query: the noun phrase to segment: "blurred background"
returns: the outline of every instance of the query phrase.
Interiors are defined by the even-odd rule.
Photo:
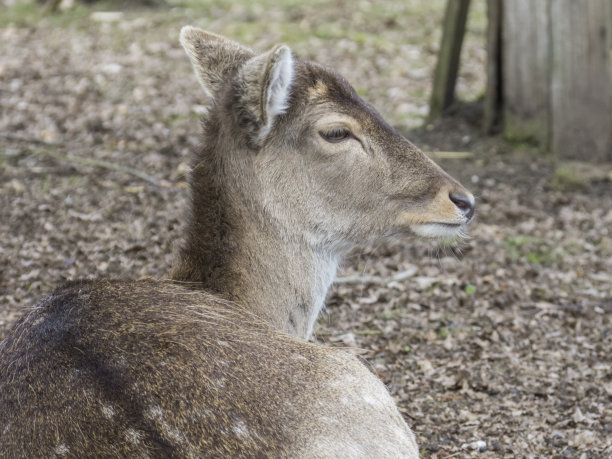
[[[196,149],[204,98],[178,40],[179,29],[187,23],[227,36],[260,51],[284,42],[298,55],[335,68],[398,130],[472,190],[477,197],[477,218],[470,226],[471,238],[457,248],[442,248],[416,238],[380,247],[367,247],[347,259],[315,333],[315,341],[358,349],[392,392],[427,457],[608,457],[612,456],[612,176],[610,84],[610,3],[606,0],[488,0],[267,1],[235,0],[49,1],[3,0],[0,4],[0,339],[21,313],[66,279],[102,276],[117,278],[166,277],[181,233],[191,150]]]

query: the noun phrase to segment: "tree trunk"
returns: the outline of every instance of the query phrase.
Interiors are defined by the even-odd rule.
[[[434,81],[430,105],[430,110],[429,119],[432,120],[440,117],[444,111],[451,105],[454,99],[454,93],[458,72],[461,50],[465,29],[470,0],[448,0],[445,13],[442,37],[434,78]]]
[[[502,2],[502,51],[504,136],[511,140],[533,142],[548,150],[549,145],[550,121],[550,87],[549,83],[550,65],[550,21],[548,13],[548,0],[511,0]]]
[[[611,115],[610,58],[609,0],[552,0],[550,14],[552,30],[551,100],[552,122],[552,149],[558,157],[591,160],[612,160],[610,149],[612,123]]]
[[[484,129],[485,133],[490,134],[496,133],[499,127],[501,120],[500,114],[502,101],[502,84],[501,37],[501,16],[502,0],[487,0],[487,82],[484,100]]]
[[[610,0],[502,0],[500,27],[502,39],[501,48],[501,68],[503,127],[505,137],[516,141],[532,141],[546,151],[551,150],[557,157],[598,161],[612,160],[612,120],[610,50]],[[485,105],[493,103],[489,92],[496,88],[488,88]],[[495,36],[494,31],[489,30],[489,41]],[[489,0],[490,7],[494,0]]]

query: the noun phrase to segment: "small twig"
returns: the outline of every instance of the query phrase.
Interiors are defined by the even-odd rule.
[[[130,167],[101,160],[70,155],[66,155],[46,149],[31,149],[30,151],[35,154],[49,156],[61,161],[79,164],[91,167],[97,167],[127,173],[146,181],[156,186],[161,186],[160,181],[154,177],[138,170]],[[34,137],[11,133],[0,133],[1,136],[10,140],[14,140],[28,143],[32,143],[47,146],[53,146],[61,148],[68,148],[68,146],[59,142],[56,142]]]
[[[393,282],[400,282],[413,276],[418,271],[415,266],[391,276],[387,277],[375,276],[358,276],[360,275],[342,277],[336,278],[335,283],[340,284],[362,284],[360,283],[372,284],[387,285]]]
[[[427,152],[426,154],[431,157],[441,159],[465,159],[470,158],[474,155],[470,152],[450,151],[438,151],[434,152]]]
[[[38,137],[30,136],[19,134],[14,133],[0,132],[0,136],[7,139],[29,143],[33,143],[45,145],[64,146],[64,145],[58,142],[53,141],[44,139]]]
[[[58,160],[85,165],[91,167],[99,167],[120,172],[124,172],[139,178],[159,187],[161,183],[155,178],[147,174],[133,168],[113,163],[107,161],[70,155],[64,155],[59,153],[46,150],[32,150],[33,153],[40,154],[52,157]]]

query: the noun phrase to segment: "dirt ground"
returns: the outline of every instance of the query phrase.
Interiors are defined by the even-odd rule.
[[[467,159],[440,159],[443,166],[477,195],[477,217],[470,227],[470,239],[455,249],[441,248],[415,238],[383,247],[367,248],[347,259],[315,334],[316,341],[358,349],[388,386],[417,436],[424,457],[612,457],[612,167],[578,163],[557,163],[527,145],[509,145],[499,138],[480,135],[478,104],[467,104],[445,120],[419,128],[426,114],[444,1],[362,1],[349,8],[350,2],[230,2],[219,1],[183,3],[159,9],[139,9],[112,15],[95,13],[115,6],[78,7],[43,19],[37,6],[6,1],[0,10],[0,339],[19,315],[64,280],[85,277],[139,278],[167,276],[187,201],[186,178],[189,152],[197,145],[202,95],[177,39],[181,25],[193,24],[233,37],[261,50],[282,41],[300,54],[336,68],[405,135],[427,152],[471,152]],[[463,99],[476,99],[484,90],[484,2],[473,1],[458,90]],[[410,273],[404,281],[390,279],[398,273]],[[345,276],[362,278],[349,283]]]

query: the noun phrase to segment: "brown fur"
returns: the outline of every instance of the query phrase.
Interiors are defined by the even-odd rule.
[[[191,178],[192,202],[183,245],[172,275],[175,282],[76,281],[61,287],[18,322],[0,348],[0,452],[7,457],[419,457],[415,439],[382,383],[357,359],[343,351],[308,343],[303,338],[309,337],[341,255],[356,245],[413,230],[425,234],[457,232],[470,218],[448,199],[451,192],[473,201],[472,196],[393,129],[336,72],[292,56],[285,46],[260,55],[220,36],[185,27],[181,39],[209,99],[201,151],[194,156]],[[351,136],[336,143],[323,138],[333,129],[348,129]]]
[[[116,282],[100,280],[72,282],[58,290],[20,321],[0,347],[0,456],[18,458],[66,456],[73,457],[277,457],[312,456],[308,451],[325,444],[327,423],[319,419],[355,419],[355,427],[337,438],[360,443],[359,414],[355,412],[369,384],[384,394],[384,387],[354,358],[335,350],[297,340],[275,330],[238,305],[225,302],[203,292],[190,291],[176,285],[152,281]],[[392,420],[392,428],[403,429],[401,418],[391,404],[367,413],[382,423]],[[351,402],[341,406],[313,401],[337,400],[347,396]],[[336,384],[346,374],[356,382]]]

